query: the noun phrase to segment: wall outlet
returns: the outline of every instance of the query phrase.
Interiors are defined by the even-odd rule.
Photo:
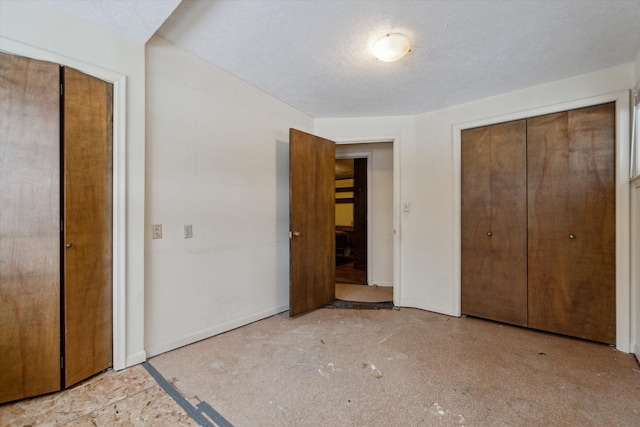
[[[152,227],[152,238],[155,239],[161,239],[162,237],[162,225],[160,224],[153,224]]]
[[[192,238],[193,236],[192,225],[185,225],[184,228],[184,238]]]

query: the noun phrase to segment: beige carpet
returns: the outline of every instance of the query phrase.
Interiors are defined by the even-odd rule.
[[[640,426],[640,369],[633,355],[621,353],[608,346],[467,317],[455,318],[414,309],[402,308],[398,310],[318,310],[292,319],[286,312],[153,358],[149,361],[194,405],[204,400],[236,427],[297,427],[334,426],[338,427],[405,426],[531,427],[536,426]]]
[[[388,302],[393,301],[393,287],[389,287],[374,285],[373,286],[336,283],[336,299],[345,301],[377,303],[382,302]]]

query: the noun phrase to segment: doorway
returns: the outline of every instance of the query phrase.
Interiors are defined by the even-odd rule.
[[[289,133],[290,223],[290,284],[289,315],[293,317],[326,305],[336,300],[335,265],[336,248],[335,235],[335,160],[337,153],[342,158],[367,158],[367,184],[367,272],[368,284],[386,288],[390,295],[384,301],[400,301],[399,286],[393,288],[394,281],[399,285],[399,242],[398,227],[399,187],[398,148],[397,139],[385,139],[377,148],[373,142],[357,143],[352,147],[346,145],[336,146],[336,142],[291,128]],[[362,289],[376,288],[370,286],[350,285]],[[369,151],[360,154],[361,149],[364,145]],[[370,197],[375,186],[375,198]],[[388,198],[379,196],[387,193]],[[384,148],[384,155],[378,148]]]
[[[358,294],[379,292],[385,295],[384,301],[393,301],[394,269],[394,168],[393,142],[371,142],[364,143],[336,144],[336,298],[340,300],[345,286],[353,288],[348,291],[351,297],[354,291]],[[376,302],[383,302],[376,296]],[[356,285],[369,285],[367,288]]]
[[[335,162],[336,187],[335,192],[335,222],[336,228],[335,232],[336,246],[336,283],[343,283],[368,285],[367,275],[367,157],[364,158],[337,158]]]

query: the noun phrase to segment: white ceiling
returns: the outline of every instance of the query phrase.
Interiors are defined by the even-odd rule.
[[[127,37],[145,44],[182,1],[180,0],[60,0],[41,0],[45,3],[110,29]]]
[[[90,1],[46,0],[50,3],[143,43],[156,32],[162,37],[313,117],[349,117],[417,114],[604,68],[633,61],[640,49],[640,1],[539,0],[535,1],[372,1],[194,0],[94,0]],[[411,37],[413,48],[409,55],[396,63],[384,63],[373,58],[368,51],[373,40],[389,32],[401,32]]]

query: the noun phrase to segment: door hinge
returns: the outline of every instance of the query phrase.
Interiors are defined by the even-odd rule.
[[[64,369],[64,357],[61,357],[61,369]]]
[[[60,222],[60,231],[63,232],[64,230],[64,222],[62,219]]]
[[[64,94],[64,85],[62,82],[60,85],[60,95],[63,96]]]

